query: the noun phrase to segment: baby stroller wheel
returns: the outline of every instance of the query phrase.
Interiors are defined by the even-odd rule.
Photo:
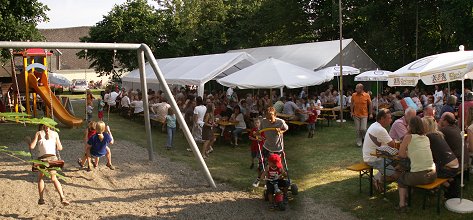
[[[285,211],[286,209],[284,202],[279,202],[277,205],[278,209],[281,211]]]
[[[266,189],[265,191],[264,189],[263,193],[263,197],[265,201],[269,201],[269,196]]]
[[[296,184],[291,184],[291,191],[292,195],[297,195],[298,193],[298,188]]]

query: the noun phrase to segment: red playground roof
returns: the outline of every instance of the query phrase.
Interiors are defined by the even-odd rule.
[[[31,48],[18,52],[17,52],[14,54],[25,56],[23,57],[32,56],[45,56],[45,50],[41,48]],[[47,50],[46,51],[48,56],[50,56],[53,54]]]

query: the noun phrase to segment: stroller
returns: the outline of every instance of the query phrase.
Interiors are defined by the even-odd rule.
[[[289,200],[288,195],[284,195],[283,190],[284,192],[284,186],[281,186],[277,183],[281,180],[279,178],[267,179],[267,178],[263,181],[269,181],[270,184],[274,186],[274,201],[276,205],[279,210],[283,211],[287,208],[285,206]],[[291,193],[291,197],[298,195],[298,186],[291,181],[287,164],[286,155],[284,150],[280,152],[284,162],[284,170],[286,171],[286,175],[287,179],[285,179],[286,183],[285,185],[288,186],[288,194]],[[265,170],[265,166],[268,162],[264,160],[263,154],[261,150],[261,146],[258,146],[260,159],[260,164],[259,168],[263,173]],[[269,201],[269,197],[270,196],[268,189],[263,190],[263,197],[265,201]],[[266,128],[259,131],[260,134],[266,131],[271,130],[275,130],[275,128]],[[259,141],[257,145],[260,145]]]

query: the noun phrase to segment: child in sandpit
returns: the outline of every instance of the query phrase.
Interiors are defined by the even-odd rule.
[[[33,150],[38,142],[39,157],[38,159],[44,162],[59,160],[56,156],[56,149],[59,151],[63,149],[62,145],[60,141],[58,133],[52,130],[50,130],[48,126],[44,125],[40,125],[40,129],[35,135],[28,148],[31,150]],[[61,184],[56,176],[56,170],[51,169],[47,171],[51,174],[51,179],[54,185],[60,196],[61,203],[66,206],[70,204],[65,198]],[[43,196],[45,185],[43,178],[45,174],[42,172],[38,172],[38,188],[39,196],[38,205],[46,204],[45,203]]]
[[[96,122],[96,134],[94,135],[87,141],[86,148],[88,164],[88,171],[92,170],[91,169],[91,156],[96,157],[93,165],[95,169],[98,166],[99,158],[103,156],[107,156],[107,164],[106,166],[113,170],[116,168],[112,165],[111,156],[111,151],[108,145],[113,144],[114,140],[111,132],[109,126],[106,126],[103,121]],[[82,163],[78,165],[84,165]]]
[[[88,124],[88,126],[85,131],[84,138],[84,143],[87,144],[88,140],[93,136],[96,134],[96,124],[98,124],[94,121],[90,121]],[[78,160],[78,163],[81,168],[85,168],[83,166],[87,160],[87,149],[85,146],[84,150],[84,154],[81,159],[80,157]]]

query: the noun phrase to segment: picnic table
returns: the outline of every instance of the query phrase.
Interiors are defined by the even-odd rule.
[[[321,116],[326,119],[327,119],[327,123],[329,127],[330,125],[330,121],[332,120],[336,120],[336,113],[334,116],[333,112],[338,112],[341,110],[337,108],[322,108],[320,109],[321,113]]]

